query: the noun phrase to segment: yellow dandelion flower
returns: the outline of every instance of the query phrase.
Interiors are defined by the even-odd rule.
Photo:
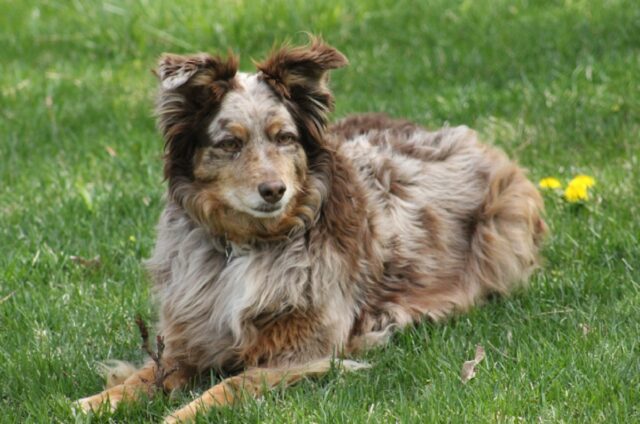
[[[541,179],[539,182],[539,187],[543,189],[554,189],[561,188],[562,184],[559,180],[553,177],[548,177]]]
[[[585,175],[579,175],[575,177],[569,182],[569,185],[582,185],[586,187],[587,188],[589,188],[595,185],[595,180],[593,177]]]
[[[582,183],[576,183],[568,185],[564,192],[564,197],[568,202],[573,203],[581,201],[585,201],[589,199],[588,187]]]

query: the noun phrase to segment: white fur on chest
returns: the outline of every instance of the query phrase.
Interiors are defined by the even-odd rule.
[[[157,292],[161,305],[171,312],[171,319],[186,323],[205,320],[211,336],[215,338],[215,334],[232,333],[236,339],[241,336],[243,319],[249,319],[265,311],[276,313],[287,309],[305,309],[309,307],[309,275],[310,261],[303,237],[265,249],[245,249],[234,246],[229,255],[225,253],[227,246],[223,246],[205,230],[196,226],[186,217],[168,218],[175,210],[170,209],[164,213],[159,226],[158,239],[153,257],[147,262],[151,270],[161,267],[167,268],[162,281],[157,281]]]

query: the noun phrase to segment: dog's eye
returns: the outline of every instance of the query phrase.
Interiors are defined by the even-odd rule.
[[[276,138],[276,142],[280,145],[288,145],[297,142],[297,136],[292,133],[279,133]]]
[[[217,147],[229,152],[236,152],[242,149],[242,143],[239,139],[234,137],[230,137],[222,140],[216,144],[216,148]]]

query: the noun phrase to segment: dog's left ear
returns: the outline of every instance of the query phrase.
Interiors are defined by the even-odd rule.
[[[333,97],[327,85],[328,71],[348,65],[348,59],[337,50],[325,43],[320,38],[312,37],[308,46],[292,47],[286,45],[275,51],[265,60],[256,64],[257,68],[261,73],[262,79],[266,82],[284,99],[295,109],[296,114],[301,114],[311,118],[316,130],[321,131],[326,124],[327,114],[333,107]]]

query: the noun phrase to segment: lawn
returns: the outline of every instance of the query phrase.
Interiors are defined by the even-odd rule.
[[[590,199],[583,205],[570,205],[555,192],[545,192],[547,222],[552,230],[543,253],[544,265],[531,281],[530,289],[511,298],[493,300],[480,309],[438,325],[424,324],[397,334],[389,345],[363,355],[373,369],[352,374],[334,374],[242,406],[210,413],[209,421],[250,422],[471,422],[640,422],[640,4],[636,0],[550,1],[448,1],[368,0],[341,3],[323,0],[147,1],[0,0],[0,422],[154,422],[211,383],[210,377],[176,397],[121,408],[113,415],[96,418],[72,415],[69,401],[99,391],[104,383],[96,371],[96,361],[114,358],[140,362],[143,358],[134,316],[153,320],[154,308],[142,262],[151,252],[164,189],[161,172],[162,142],[156,131],[152,111],[156,80],[150,72],[161,52],[227,51],[228,47],[241,54],[242,68],[252,69],[251,58],[261,59],[276,40],[304,40],[303,30],[318,33],[348,56],[352,65],[333,74],[337,118],[353,112],[378,111],[409,118],[431,128],[463,124],[476,128],[486,141],[502,147],[528,169],[532,180],[554,175],[565,183],[576,174],[592,175],[598,181]],[[487,358],[479,364],[475,379],[463,385],[458,374],[464,361],[472,358],[477,344],[484,346]]]

